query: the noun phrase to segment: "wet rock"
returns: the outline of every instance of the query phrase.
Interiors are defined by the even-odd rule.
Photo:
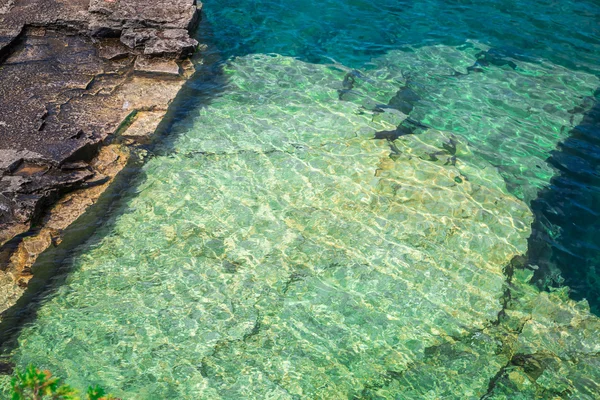
[[[395,96],[389,101],[388,106],[392,108],[396,109],[407,115],[412,111],[416,103],[420,102],[420,97],[416,93],[416,92],[407,85],[398,90]]]

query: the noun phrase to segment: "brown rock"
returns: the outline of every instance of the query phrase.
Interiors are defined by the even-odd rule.
[[[135,62],[134,69],[138,72],[150,74],[166,75],[177,76],[180,74],[180,68],[178,64],[172,59],[154,58],[149,58],[141,56],[138,56]]]
[[[134,139],[137,143],[144,143],[149,142],[150,137],[156,130],[165,115],[165,111],[150,111],[146,112],[140,112],[137,114],[135,119],[123,135],[125,137]]]
[[[53,0],[10,0],[0,7],[0,58],[3,48],[10,45],[20,33],[24,26],[40,26],[68,28],[89,36],[117,38],[134,30],[140,39],[133,42],[128,39],[121,40],[132,49],[139,48],[144,54],[155,54],[152,49],[145,50],[145,43],[149,42],[153,48],[162,49],[175,56],[188,55],[190,48],[198,44],[188,33],[197,24],[199,4],[194,0],[149,1],[139,0],[71,0],[67,1]],[[169,42],[161,44],[162,40]]]

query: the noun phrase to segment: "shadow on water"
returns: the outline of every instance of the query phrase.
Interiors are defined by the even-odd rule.
[[[580,124],[570,131],[570,137],[560,144],[547,161],[560,172],[552,178],[550,186],[540,192],[539,197],[533,201],[531,205],[535,218],[529,243],[528,256],[529,264],[539,266],[533,278],[540,287],[557,286],[569,286],[571,297],[576,300],[587,299],[593,313],[600,316],[600,138],[600,88],[595,93],[594,105],[585,115]]]
[[[147,179],[143,170],[144,160],[142,154],[152,157],[156,149],[161,153],[168,150],[179,133],[184,132],[192,123],[197,110],[207,105],[221,93],[227,82],[222,70],[225,61],[215,45],[212,28],[203,14],[195,36],[208,47],[195,57],[196,72],[185,84],[170,107],[166,116],[159,126],[152,143],[146,146],[132,149],[132,155],[127,165],[97,202],[88,209],[76,222],[66,229],[61,244],[42,253],[32,268],[34,277],[30,281],[24,294],[14,306],[2,313],[0,325],[0,374],[12,374],[11,362],[3,362],[17,345],[17,340],[22,329],[29,323],[35,320],[38,312],[45,299],[53,295],[57,289],[63,286],[72,271],[74,261],[81,251],[94,246],[101,242],[105,236],[109,234],[119,216],[128,211],[128,201],[137,195],[137,188]]]

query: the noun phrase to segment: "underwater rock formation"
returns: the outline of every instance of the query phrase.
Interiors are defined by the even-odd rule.
[[[598,263],[600,255],[600,227],[597,222],[600,216],[597,211],[600,200],[600,171],[597,164],[600,159],[600,89],[591,100],[593,105],[585,114],[581,122],[570,131],[570,136],[554,150],[548,160],[558,171],[551,181],[551,185],[540,192],[539,197],[532,202],[532,208],[536,217],[530,239],[528,254],[530,263],[538,266],[534,278],[541,287],[564,284],[570,288],[572,297],[577,300],[586,298],[595,314],[600,315],[600,267]]]
[[[396,81],[375,78],[354,83],[352,96],[338,100],[346,72],[279,56],[254,55],[234,59],[223,69],[228,83],[219,97],[199,110],[188,130],[164,145],[143,167],[145,178],[106,230],[76,256],[68,281],[38,309],[35,322],[23,328],[11,358],[16,364],[41,363],[69,378],[73,386],[84,386],[91,376],[120,397],[203,399],[274,398],[494,399],[567,398],[592,400],[598,391],[600,343],[596,340],[600,322],[585,303],[569,300],[566,291],[542,292],[527,283],[533,274],[522,265],[533,216],[526,204],[507,191],[503,177],[460,136],[430,128],[388,140],[373,140],[375,134],[399,126],[405,114],[369,111],[371,104],[385,104],[398,90]],[[397,150],[390,154],[390,140]]]
[[[24,327],[9,358],[19,365],[44,364],[80,388],[92,377],[121,397],[201,399],[275,398],[498,399],[558,398],[593,399],[598,390],[600,348],[595,334],[600,327],[586,303],[569,300],[564,291],[541,292],[527,283],[532,278],[519,255],[525,252],[532,219],[530,208],[506,188],[507,180],[495,161],[510,161],[515,149],[494,145],[478,150],[469,130],[443,129],[442,123],[461,123],[454,117],[434,115],[410,135],[397,130],[408,118],[398,107],[374,110],[397,95],[402,76],[396,68],[430,62],[440,69],[440,59],[426,54],[453,50],[441,47],[424,49],[404,63],[401,54],[389,54],[368,75],[351,74],[339,68],[310,64],[288,57],[256,55],[232,59],[223,70],[227,82],[221,94],[199,110],[188,130],[171,139],[143,166],[144,180],[130,192],[110,221],[74,259],[68,280],[38,307],[35,321]],[[411,117],[424,121],[421,105],[431,101],[415,87],[421,100],[410,94]],[[447,87],[467,92],[487,87],[469,81]],[[470,74],[459,79],[484,79],[484,74]],[[442,96],[444,87],[433,85],[432,94]],[[0,377],[0,386],[7,387],[7,377]]]

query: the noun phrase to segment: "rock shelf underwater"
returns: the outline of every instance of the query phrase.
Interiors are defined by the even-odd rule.
[[[34,363],[51,369],[74,386],[85,387],[92,379],[122,398],[236,399],[240,398],[505,399],[556,398],[595,399],[600,391],[600,321],[585,301],[572,301],[567,288],[543,291],[531,284],[536,266],[527,265],[525,256],[534,216],[529,205],[557,172],[545,162],[559,143],[582,121],[585,110],[574,112],[600,86],[597,73],[548,60],[516,58],[502,54],[480,41],[457,44],[433,44],[375,52],[360,66],[353,57],[321,59],[249,51],[217,63],[220,87],[198,107],[193,107],[150,152],[136,185],[126,189],[106,224],[70,256],[67,280],[42,300],[34,321],[23,327],[9,356],[19,365]]]

